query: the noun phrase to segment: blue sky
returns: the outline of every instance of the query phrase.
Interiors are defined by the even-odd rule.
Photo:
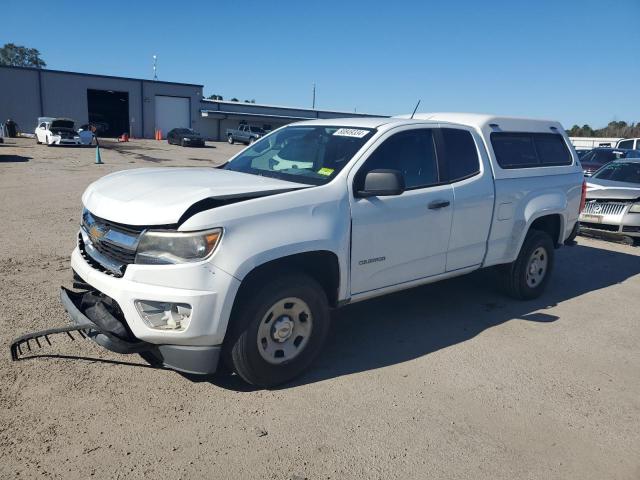
[[[159,79],[203,84],[206,95],[214,93],[263,103],[310,107],[312,83],[316,82],[318,108],[390,114],[410,112],[418,99],[422,99],[421,111],[472,111],[559,119],[567,128],[576,123],[600,127],[612,120],[640,121],[640,0],[619,0],[609,7],[602,1],[537,0],[533,1],[332,1],[226,1],[82,2],[39,0],[4,2],[1,15],[0,44],[11,42],[39,49],[49,68],[115,75],[151,78],[152,55],[157,53]]]

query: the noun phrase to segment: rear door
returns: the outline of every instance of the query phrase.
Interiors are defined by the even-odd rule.
[[[435,129],[411,126],[392,130],[380,139],[370,154],[351,176],[352,243],[351,262],[351,293],[355,295],[443,273],[446,267],[446,256],[451,228],[453,205],[453,190],[450,184],[441,185],[435,144],[436,138]],[[407,189],[401,195],[393,196],[358,198],[352,193],[361,189],[367,172],[377,169],[392,169],[402,171]]]
[[[471,128],[447,126],[439,129],[440,137],[440,155],[443,180],[451,184],[455,201],[450,238],[446,263],[446,271],[452,271],[481,264],[484,258],[494,207],[494,185],[488,159],[480,138]]]

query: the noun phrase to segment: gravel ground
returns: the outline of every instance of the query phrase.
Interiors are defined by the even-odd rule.
[[[310,372],[292,384],[273,390],[250,390],[233,376],[194,381],[171,371],[149,368],[139,357],[114,355],[89,342],[57,338],[35,358],[11,363],[8,347],[12,338],[26,332],[68,323],[58,299],[59,285],[70,285],[69,255],[74,246],[83,189],[96,178],[115,170],[145,166],[200,166],[220,163],[241,147],[217,143],[202,149],[187,149],[141,140],[125,144],[103,143],[102,166],[94,165],[94,149],[47,148],[27,139],[9,139],[0,149],[0,344],[6,351],[0,358],[0,478],[265,478],[282,479],[405,478],[534,479],[640,479],[640,248],[579,237],[577,246],[558,250],[555,272],[546,294],[539,300],[518,303],[496,292],[491,274],[479,273],[347,307],[337,313],[327,348]]]

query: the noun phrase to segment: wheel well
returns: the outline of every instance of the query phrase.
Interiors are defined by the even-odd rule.
[[[551,238],[555,246],[559,246],[560,242],[561,216],[558,214],[553,214],[551,215],[547,215],[536,219],[530,226],[530,230],[536,230],[546,232]]]
[[[323,287],[330,305],[334,307],[338,304],[338,292],[340,281],[340,270],[337,256],[333,252],[327,251],[315,251],[291,255],[270,261],[255,268],[244,277],[236,299],[240,297],[241,293],[250,285],[266,276],[271,276],[280,272],[288,270],[302,271],[312,277]]]

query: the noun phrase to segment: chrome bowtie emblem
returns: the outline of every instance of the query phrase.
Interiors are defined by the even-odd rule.
[[[109,231],[109,228],[103,225],[99,225],[95,224],[90,227],[89,232],[90,236],[95,239],[100,239],[104,237]]]
[[[598,205],[597,204],[594,208],[594,213],[600,213],[602,210],[602,206]]]

